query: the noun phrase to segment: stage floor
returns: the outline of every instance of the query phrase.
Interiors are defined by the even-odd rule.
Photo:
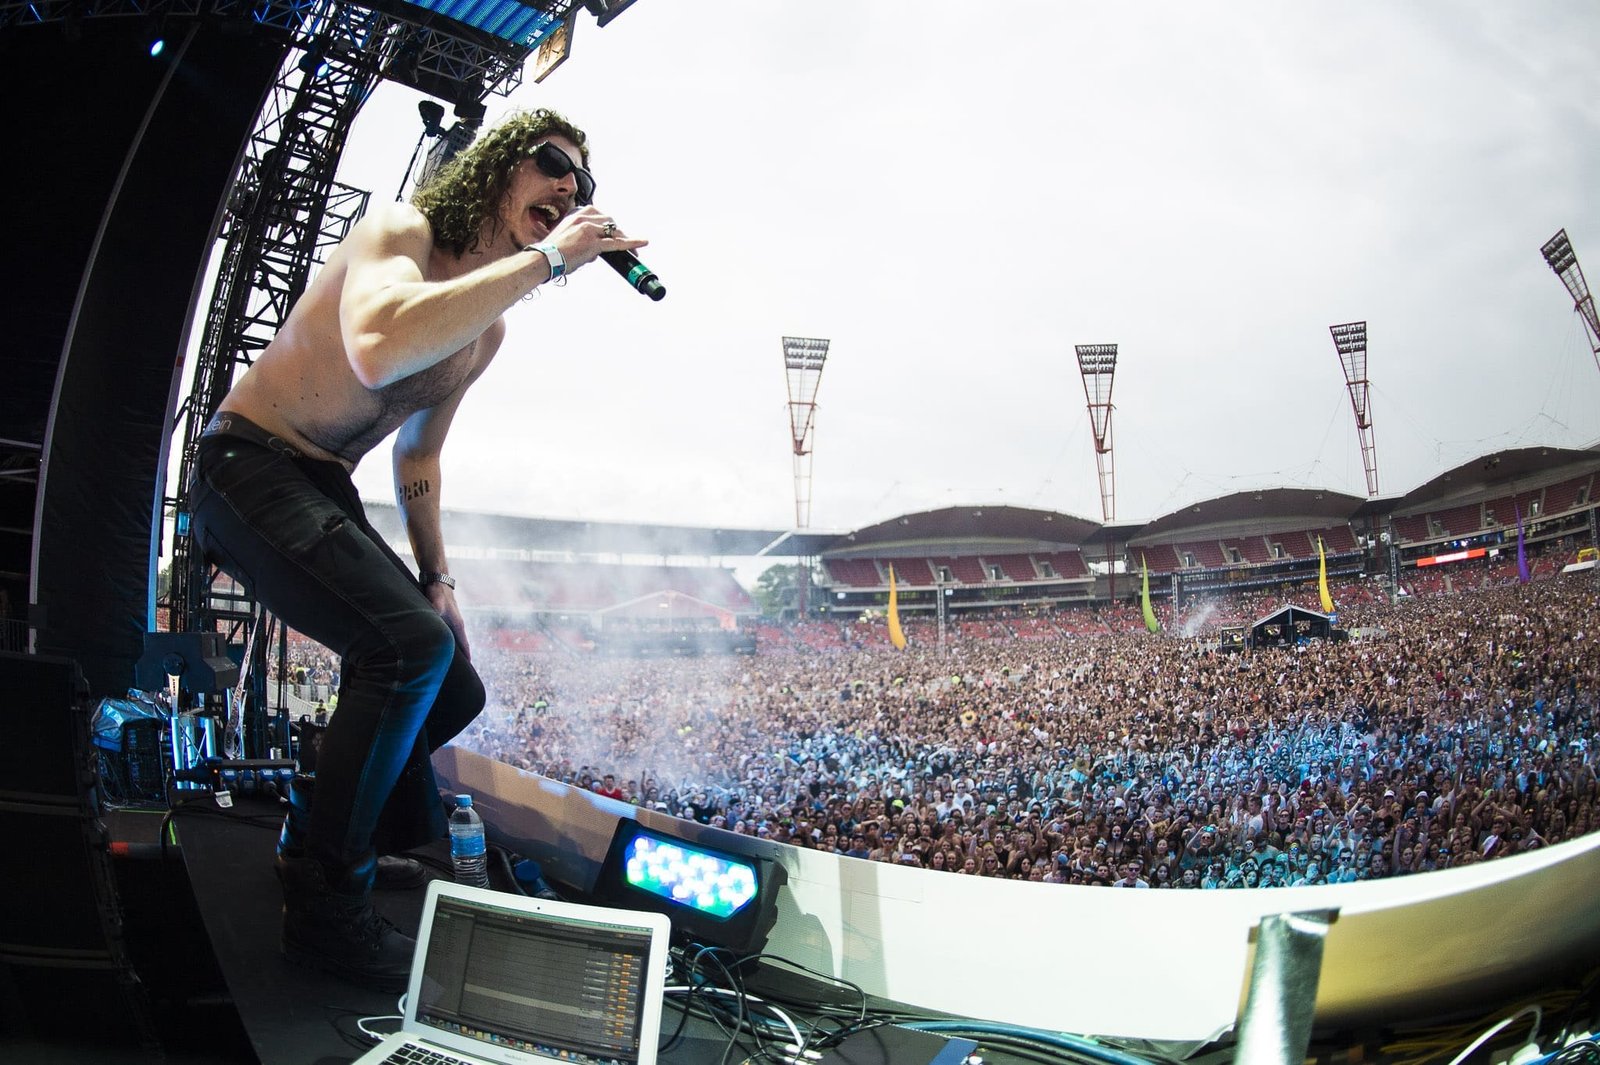
[[[271,866],[281,810],[277,803],[251,799],[239,800],[232,811],[219,810],[209,799],[175,814],[178,836],[196,899],[220,967],[252,1047],[262,1065],[335,1065],[352,1061],[370,1045],[357,1031],[358,1018],[397,1015],[397,996],[370,991],[287,961],[279,950],[281,895]],[[379,911],[409,934],[417,929],[426,886],[410,890],[374,892]],[[690,1029],[682,1043],[660,1059],[664,1065],[715,1062],[721,1054],[722,1040]],[[432,875],[442,877],[448,865],[448,846],[442,841],[415,853]],[[384,1033],[398,1026],[398,1019],[369,1024]],[[510,890],[510,885],[496,882],[502,871],[491,869],[492,886]]]

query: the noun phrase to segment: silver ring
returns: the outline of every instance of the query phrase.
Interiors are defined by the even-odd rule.
[[[608,221],[602,228],[602,238],[608,238],[612,237],[615,231],[616,227],[614,222]]]

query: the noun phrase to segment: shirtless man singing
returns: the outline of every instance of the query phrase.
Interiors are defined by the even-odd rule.
[[[446,561],[440,524],[440,452],[466,389],[484,373],[505,335],[502,313],[531,290],[610,252],[642,247],[594,205],[585,134],[554,111],[517,114],[479,139],[415,194],[411,205],[391,204],[362,219],[318,273],[271,344],[225,397],[200,442],[193,493],[192,534],[206,558],[237,579],[283,622],[341,655],[339,702],[319,751],[314,780],[297,776],[275,865],[284,891],[283,948],[290,958],[383,990],[404,989],[414,942],[374,912],[370,895],[381,855],[394,854],[444,836],[448,825],[428,756],[473,720],[485,703]],[[420,574],[414,575],[370,526],[349,475],[364,455],[397,428],[392,460],[397,503]]]

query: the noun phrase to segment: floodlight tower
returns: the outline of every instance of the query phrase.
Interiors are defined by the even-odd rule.
[[[1377,498],[1378,492],[1377,463],[1372,423],[1367,372],[1367,325],[1365,321],[1330,326],[1330,332],[1340,359],[1354,411],[1364,465],[1368,499]]]
[[[830,345],[830,340],[784,336],[782,342],[787,383],[789,419],[791,426],[795,500],[796,529],[806,529],[809,525],[812,495],[812,441],[815,420],[817,392]],[[810,558],[800,558],[799,607],[801,619],[808,614],[808,603]]]
[[[1094,441],[1103,522],[1109,524],[1115,520],[1115,488],[1113,447],[1111,420],[1113,408],[1111,400],[1118,349],[1117,344],[1091,344],[1074,346],[1084,388]],[[1112,542],[1108,535],[1106,542],[1106,561],[1111,599],[1115,599],[1115,572]]]
[[[1116,344],[1076,345],[1075,350],[1084,388],[1092,428],[1099,480],[1100,498],[1103,520],[1108,523],[1115,520],[1115,479],[1111,419],[1113,408],[1111,401],[1118,348]]]
[[[1541,247],[1545,261],[1560,278],[1574,299],[1574,308],[1583,320],[1590,345],[1598,366],[1600,366],[1600,321],[1597,317],[1594,301],[1564,228]]]

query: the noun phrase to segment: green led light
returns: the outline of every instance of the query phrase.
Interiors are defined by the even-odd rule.
[[[726,857],[640,836],[628,842],[624,855],[626,882],[637,888],[720,919],[732,916],[754,899],[758,889],[754,867]]]

